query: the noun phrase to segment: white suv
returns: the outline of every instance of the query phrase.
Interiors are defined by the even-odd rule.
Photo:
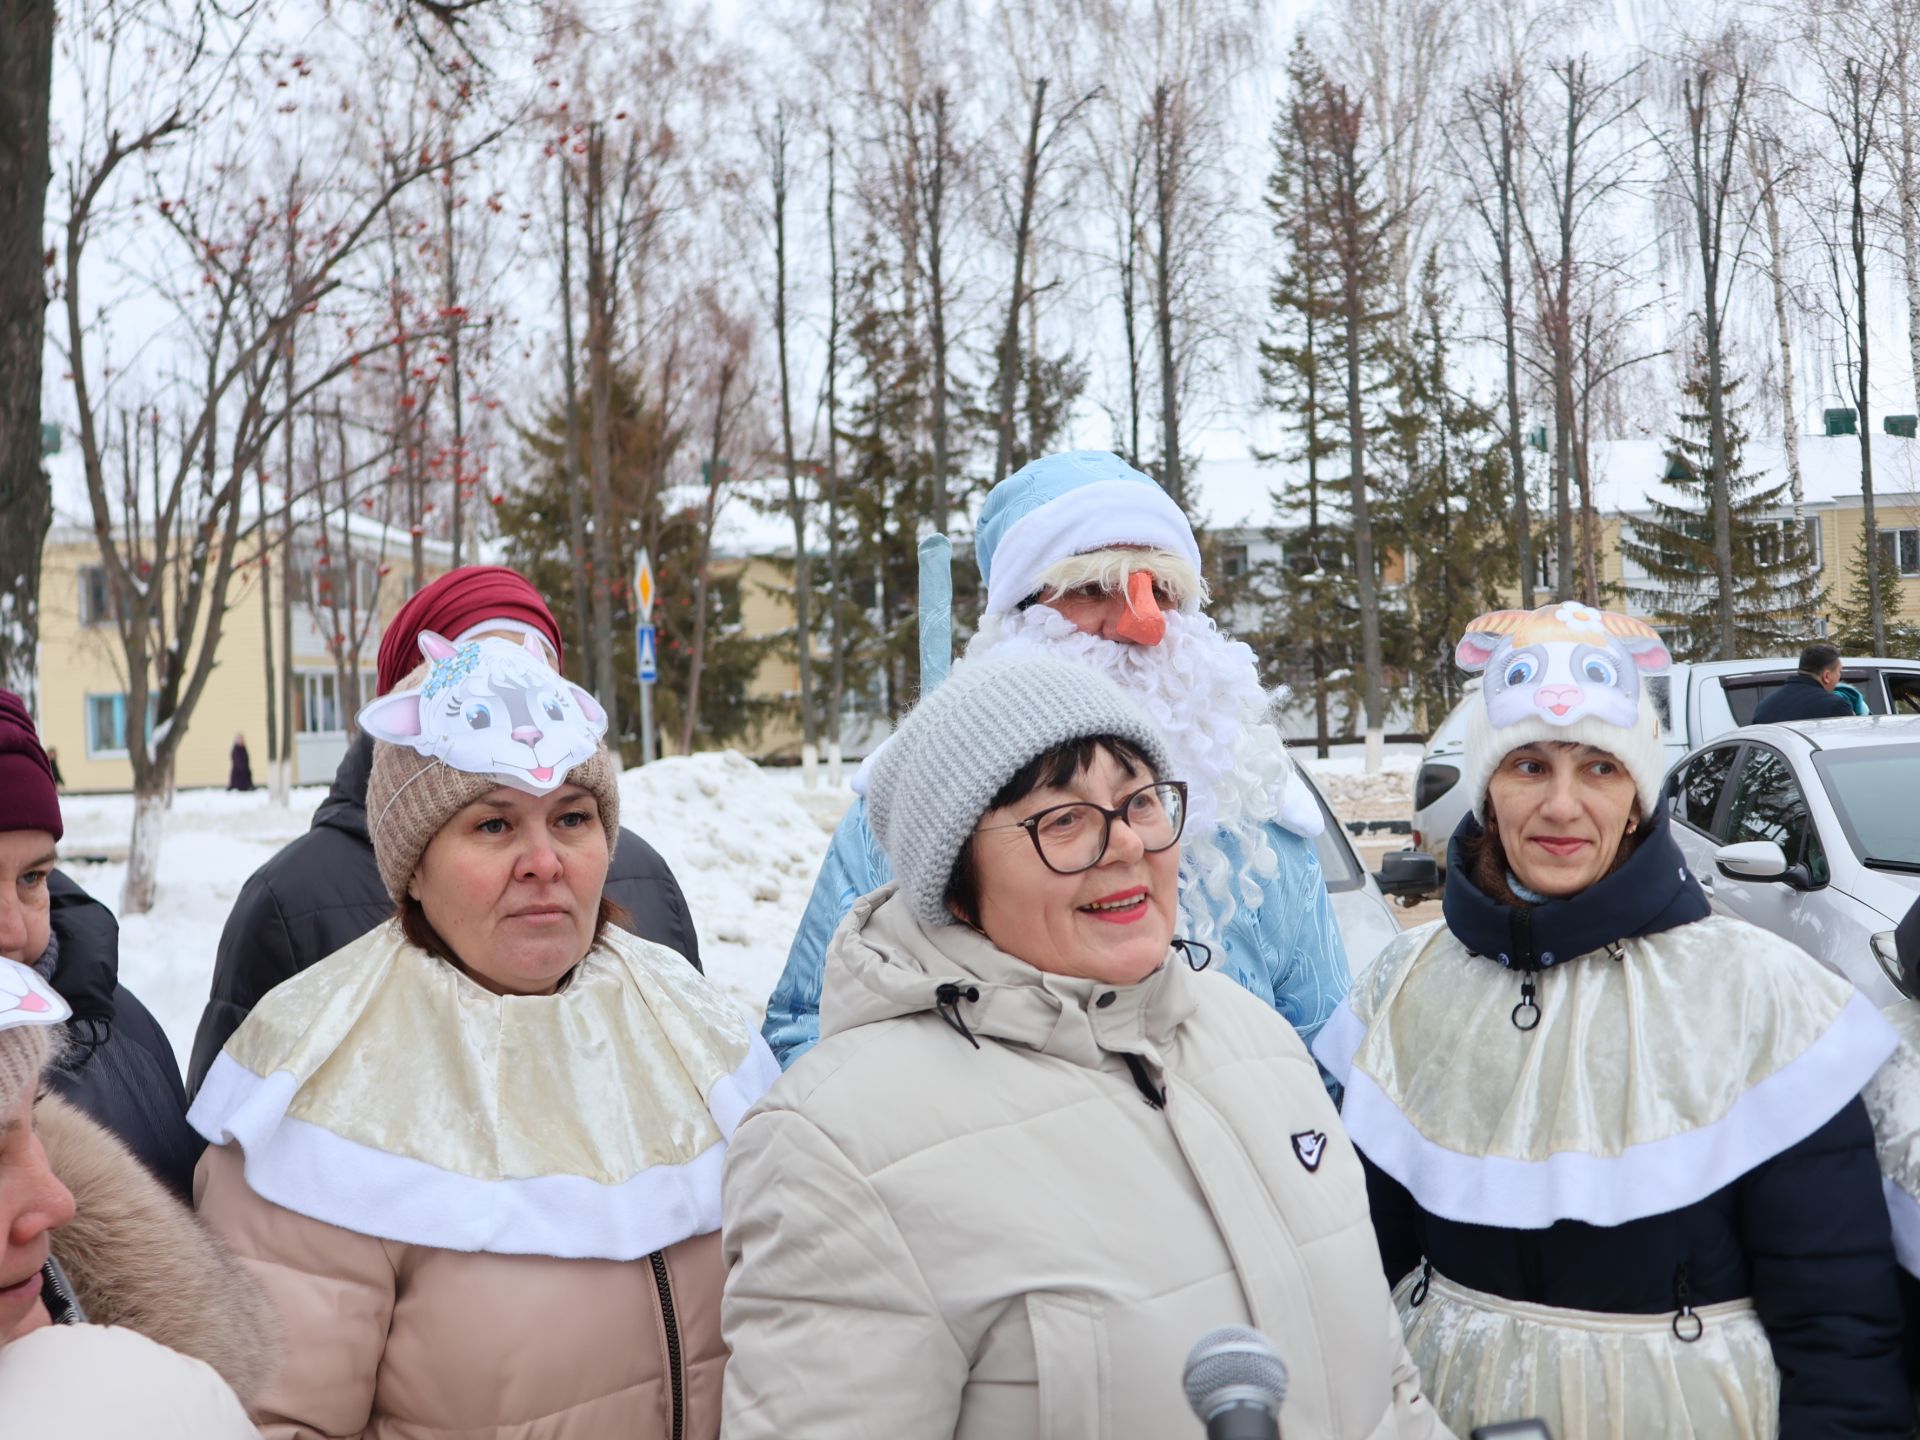
[[[1669,767],[1690,750],[1751,722],[1756,704],[1797,669],[1797,657],[1772,658],[1675,664],[1667,674],[1647,681],[1661,720],[1663,742]],[[1448,841],[1472,803],[1459,783],[1469,705],[1480,704],[1477,678],[1431,737],[1413,786],[1413,847],[1432,855],[1444,874]],[[1843,682],[1859,690],[1871,715],[1920,715],[1920,661],[1872,657],[1843,661]]]

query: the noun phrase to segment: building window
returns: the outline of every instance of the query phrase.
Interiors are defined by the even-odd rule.
[[[127,752],[126,723],[127,697],[122,694],[88,695],[85,700],[86,736],[89,758],[123,758]],[[147,739],[151,742],[157,701],[155,697],[149,696],[145,728]]]
[[[341,698],[335,673],[331,671],[301,672],[299,679],[301,683],[298,729],[302,734],[344,734],[347,728],[348,717]],[[360,695],[363,703],[373,697],[377,683],[377,674],[372,671],[362,671],[360,677]]]
[[[1250,567],[1248,548],[1246,545],[1228,545],[1221,548],[1221,566],[1224,579],[1229,582],[1236,581],[1247,575]]]
[[[95,626],[109,623],[115,618],[111,584],[105,567],[97,565],[82,566],[79,571],[79,611],[81,623],[86,626]]]
[[[1920,575],[1920,528],[1880,529],[1883,559],[1894,566],[1898,574],[1905,576]]]

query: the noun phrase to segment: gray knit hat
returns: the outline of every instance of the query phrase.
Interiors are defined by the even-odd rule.
[[[439,830],[459,811],[501,785],[499,776],[458,769],[404,747],[376,740],[366,799],[368,822],[378,869],[390,896],[399,904],[422,854]],[[566,783],[580,786],[595,795],[611,858],[616,847],[620,829],[617,773],[606,747],[602,744],[593,756],[567,773]]]
[[[1114,736],[1138,747],[1162,779],[1170,766],[1163,739],[1147,717],[1106,677],[1085,667],[1057,660],[983,658],[956,663],[947,679],[908,714],[874,760],[867,796],[868,820],[916,917],[930,928],[955,923],[942,901],[957,857],[994,796],[1023,766],[1057,746],[1093,736]]]

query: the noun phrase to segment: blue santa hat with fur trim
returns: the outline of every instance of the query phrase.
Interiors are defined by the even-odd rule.
[[[985,614],[1007,614],[1042,588],[1040,577],[1049,567],[1068,557],[1119,546],[1140,546],[1169,551],[1184,558],[1197,574],[1202,564],[1192,528],[1183,512],[1152,478],[1108,451],[1086,450],[1046,456],[1029,463],[993,487],[982,508],[976,532],[976,560],[988,592]]]

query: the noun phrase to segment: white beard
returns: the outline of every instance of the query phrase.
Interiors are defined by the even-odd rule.
[[[1280,733],[1268,718],[1272,701],[1261,685],[1251,647],[1222,635],[1209,617],[1169,610],[1165,639],[1152,647],[1116,642],[1082,632],[1052,608],[1038,603],[1012,615],[985,617],[967,648],[967,657],[1041,655],[1084,665],[1109,677],[1150,717],[1165,739],[1172,770],[1168,778],[1187,782],[1188,814],[1182,840],[1182,906],[1193,937],[1207,942],[1226,926],[1240,905],[1258,906],[1263,885],[1278,872],[1278,859],[1265,827],[1276,820],[1301,833],[1318,833],[1296,820],[1299,799],[1288,805],[1288,786],[1295,770]],[[1207,898],[1202,906],[1188,903],[1196,890]]]

